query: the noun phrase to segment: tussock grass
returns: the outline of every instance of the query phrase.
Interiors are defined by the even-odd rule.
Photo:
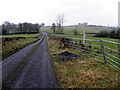
[[[79,58],[73,58],[73,60],[71,61],[63,61],[54,56],[54,54],[57,54],[66,51],[80,55],[83,55],[74,50],[66,48],[67,49],[64,49],[58,48],[62,46],[60,46],[59,41],[55,40],[48,39],[47,41],[50,54],[53,61],[54,66],[57,77],[57,79],[59,83],[62,88],[117,88],[119,87],[118,80],[118,70],[114,67],[107,63],[105,63],[103,62],[105,61],[94,58],[90,57],[92,58],[84,57],[83,59]]]

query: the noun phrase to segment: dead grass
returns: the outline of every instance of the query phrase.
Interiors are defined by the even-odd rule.
[[[54,54],[57,54],[65,51],[69,51],[73,53],[77,53],[73,50],[73,51],[70,49],[64,49],[58,48],[62,46],[60,46],[59,41],[50,39],[50,40],[47,41],[50,54],[53,61],[54,66],[57,77],[59,83],[62,88],[118,88],[118,70],[109,64],[107,63],[105,64],[103,60],[99,60],[91,57],[92,58],[86,58],[82,59],[78,58],[75,58],[71,61],[63,61],[55,57]],[[80,55],[79,52],[78,54]]]

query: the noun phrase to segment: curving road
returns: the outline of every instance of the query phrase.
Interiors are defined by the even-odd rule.
[[[28,59],[27,62],[24,67],[19,73],[12,83],[11,82],[10,88],[59,88],[59,86],[56,79],[53,66],[51,61],[50,58],[48,51],[48,49],[46,43],[46,38],[45,33],[43,33],[43,37],[37,42],[28,46],[28,47],[23,48],[23,49],[9,57],[4,60],[3,59],[2,66],[2,71],[3,69],[2,76],[3,80],[5,80],[5,78],[9,76],[10,72],[15,70],[15,69],[20,62],[25,59]],[[24,58],[27,57],[28,53],[29,53],[32,52],[28,58]],[[35,47],[36,47],[34,51],[34,52],[31,50]]]

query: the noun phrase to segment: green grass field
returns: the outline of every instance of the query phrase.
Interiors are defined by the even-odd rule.
[[[40,34],[18,34],[14,35],[0,35],[0,37],[35,37],[39,35]]]
[[[63,33],[68,34],[73,34],[74,27],[75,29],[76,27],[79,34],[83,33],[84,30],[86,33],[97,33],[101,30],[113,30],[111,28],[105,27],[97,27],[83,26],[77,26],[77,28],[74,24],[73,26],[64,26],[64,30]],[[42,26],[41,31],[50,32],[48,33],[53,33],[51,29],[51,27],[43,27]]]
[[[88,33],[94,33],[92,32],[97,33],[100,31],[98,30],[94,30],[83,28],[78,28],[78,31],[80,34],[84,32],[82,31],[86,31]],[[64,27],[64,31],[62,31],[66,34],[73,34],[74,27],[66,27],[68,26]],[[51,29],[51,27],[44,27],[40,30],[50,33],[53,33]]]

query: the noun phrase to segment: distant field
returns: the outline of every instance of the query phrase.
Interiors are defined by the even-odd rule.
[[[79,34],[83,33],[83,31],[87,32],[88,33],[98,33],[100,31],[98,30],[94,30],[83,28],[78,28],[78,30]],[[64,29],[63,33],[68,34],[73,34],[74,27],[64,27]],[[52,33],[53,33],[51,29],[49,28],[51,27],[45,27],[40,30],[47,32]]]
[[[0,37],[34,37],[40,35],[38,34],[18,34],[14,35],[0,35]]]
[[[64,26],[64,31],[62,31],[66,34],[73,34],[74,27],[75,28],[77,28],[79,34],[83,33],[84,30],[86,33],[97,33],[101,30],[113,30],[111,28],[105,27],[97,27],[83,26],[76,26],[78,27],[74,26]],[[48,33],[53,33],[51,29],[51,27],[45,27],[41,28],[41,31],[50,32]]]

